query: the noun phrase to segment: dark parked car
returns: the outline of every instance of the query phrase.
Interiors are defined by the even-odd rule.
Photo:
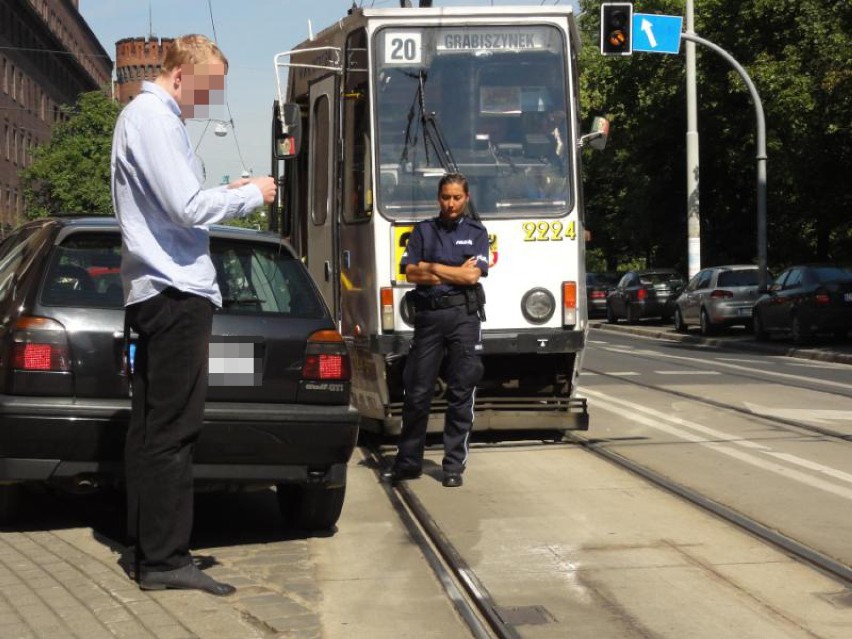
[[[280,507],[291,526],[309,529],[328,529],[336,523],[344,501],[347,463],[356,445],[359,418],[349,404],[350,364],[345,344],[306,269],[290,248],[275,235],[226,227],[212,227],[210,245],[224,304],[215,314],[209,354],[209,387],[202,433],[196,447],[194,471],[198,488],[241,488],[275,486]],[[123,298],[120,280],[121,235],[113,218],[43,219],[20,227],[0,245],[0,517],[11,519],[23,485],[33,481],[76,490],[121,482],[123,446],[130,410],[127,366],[132,366],[134,347],[125,348]]]
[[[759,286],[759,269],[753,265],[728,265],[711,267],[701,270],[692,278],[675,302],[674,321],[675,329],[680,332],[686,332],[690,324],[699,324],[702,335],[709,335],[715,332],[717,328],[741,325],[751,328],[752,308],[758,296]]]
[[[852,329],[852,268],[833,265],[797,265],[784,270],[770,286],[768,292],[760,297],[754,305],[753,330],[756,340],[766,340],[772,335],[788,335],[797,343],[806,343],[818,334],[831,334],[838,338],[845,338]]]
[[[620,278],[619,273],[607,272],[588,272],[586,276],[586,286],[588,317],[602,317],[606,315],[606,298],[609,292],[614,289]]]
[[[684,286],[684,277],[676,271],[671,269],[630,270],[622,276],[615,288],[606,297],[606,315],[608,323],[615,323],[623,317],[630,323],[634,323],[643,318],[661,318],[665,321],[670,321],[674,311],[674,301]]]

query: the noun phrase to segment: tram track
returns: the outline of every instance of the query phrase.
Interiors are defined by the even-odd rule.
[[[392,506],[415,544],[419,547],[427,562],[444,589],[456,610],[471,631],[471,636],[477,639],[521,639],[516,630],[502,619],[490,594],[440,528],[411,488],[404,481],[393,485],[382,481],[382,486]],[[378,476],[383,468],[382,456],[377,446],[370,445],[359,448],[363,457],[371,462]]]
[[[623,456],[605,447],[605,442],[597,442],[586,438],[575,432],[568,432],[565,439],[580,446],[589,453],[600,457],[645,479],[668,492],[672,493],[771,544],[781,549],[795,558],[815,568],[837,580],[847,587],[852,587],[852,568],[752,518],[661,474]]]
[[[728,403],[704,397],[698,395],[612,374],[586,367],[583,370],[601,377],[616,379],[620,382],[633,385],[680,398],[744,415],[783,427],[791,427],[845,442],[852,442],[852,435],[831,429],[777,416],[763,415],[742,407],[734,406]]]

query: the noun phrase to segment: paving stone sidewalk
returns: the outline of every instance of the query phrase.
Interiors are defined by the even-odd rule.
[[[141,591],[117,563],[123,548],[101,537],[89,527],[49,530],[0,532],[0,638],[5,639],[125,639],[268,639],[282,637],[305,639],[322,636],[318,612],[321,595],[315,583],[307,541],[302,539],[204,549],[203,555],[215,557],[217,563],[207,570],[214,577],[237,585],[237,593],[223,599],[195,591]]]

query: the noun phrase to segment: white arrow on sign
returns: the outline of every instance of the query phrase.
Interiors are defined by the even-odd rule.
[[[643,17],[641,24],[641,30],[646,34],[651,48],[657,48],[657,42],[653,34],[653,26],[651,22],[644,18]]]
[[[820,423],[830,423],[833,421],[848,421],[852,424],[852,411],[846,410],[829,409],[795,408],[780,408],[770,407],[744,402],[746,408],[755,414],[770,417],[777,417],[797,421]]]

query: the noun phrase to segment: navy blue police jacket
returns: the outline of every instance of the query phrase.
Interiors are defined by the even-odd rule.
[[[460,266],[471,256],[476,257],[476,264],[484,278],[488,273],[489,245],[487,231],[481,223],[464,215],[449,223],[443,221],[440,216],[417,223],[410,237],[400,263],[403,271],[408,264],[416,265],[422,261],[452,266]],[[465,287],[442,283],[434,286],[418,284],[416,288],[420,294],[435,297],[460,293]]]

